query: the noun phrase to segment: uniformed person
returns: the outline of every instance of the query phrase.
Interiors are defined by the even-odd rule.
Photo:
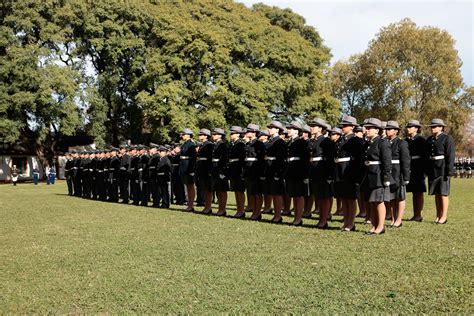
[[[82,173],[80,169],[81,161],[79,153],[78,153],[74,151],[73,154],[74,159],[73,160],[73,174],[74,192],[74,196],[78,197],[82,196],[82,190],[81,175]]]
[[[192,139],[193,133],[191,129],[185,128],[180,135],[184,142],[181,147],[180,154],[180,161],[179,172],[182,183],[186,186],[187,194],[187,198],[188,198],[186,211],[194,211],[194,201],[196,194],[194,185],[194,181],[196,158],[196,144]]]
[[[212,169],[212,155],[214,147],[214,144],[209,141],[211,134],[210,130],[204,128],[200,129],[198,137],[201,144],[198,151],[196,159],[196,166],[195,175],[196,183],[201,189],[203,193],[204,199],[204,208],[202,212],[204,214],[212,214],[212,199],[213,195],[212,184],[212,177],[211,173]]]
[[[97,198],[96,182],[97,180],[97,166],[98,154],[97,150],[92,150],[90,155],[91,159],[90,169],[92,170],[91,175],[91,199],[96,200]]]
[[[129,202],[130,193],[129,189],[130,185],[129,180],[130,182],[130,164],[131,158],[129,154],[129,147],[125,144],[120,145],[120,158],[119,175],[120,197],[123,204],[128,204]]]
[[[245,144],[241,138],[242,128],[239,126],[232,126],[230,130],[230,144],[228,162],[228,175],[230,183],[230,191],[234,192],[235,196],[237,211],[234,217],[237,218],[245,218],[245,181],[243,177],[243,170],[245,162]]]
[[[104,168],[104,183],[105,193],[105,197],[104,201],[107,201],[111,190],[110,173],[110,169],[109,171],[111,159],[111,154],[109,149],[105,149],[107,150],[104,150],[105,154],[104,161],[103,160]]]
[[[148,206],[149,197],[150,197],[148,184],[149,180],[148,161],[149,161],[148,150],[147,146],[141,146],[139,156],[140,156],[139,165],[140,192],[140,206]]]
[[[329,136],[330,140],[334,143],[336,152],[338,151],[342,143],[342,131],[339,127],[334,127],[329,130]],[[336,202],[336,212],[333,214],[339,216],[343,216],[342,205],[342,198],[341,198],[336,194],[334,194],[334,195]],[[334,181],[332,185],[333,187],[333,194],[334,192]],[[332,202],[331,204],[331,210],[332,208]],[[332,216],[330,213],[330,217]]]
[[[262,142],[258,140],[257,135],[260,131],[259,125],[251,123],[247,125],[245,137],[249,140],[246,144],[245,151],[246,156],[245,161],[244,173],[246,186],[247,198],[249,211],[252,211],[251,219],[256,220],[260,220],[262,216],[261,214],[261,210],[263,203],[263,184],[261,179],[264,175],[263,175],[265,163],[264,159],[265,153],[265,146]]]
[[[370,118],[364,126],[366,130],[368,140],[365,145],[364,155],[365,163],[363,178],[361,185],[361,190],[365,191],[365,197],[370,204],[372,218],[371,222],[373,227],[366,233],[370,235],[379,235],[385,233],[384,222],[386,214],[385,202],[389,201],[389,188],[391,181],[391,152],[389,142],[381,138],[379,131],[382,127],[382,122],[378,119],[374,118]]]
[[[140,166],[140,157],[138,152],[139,148],[138,146],[133,146],[130,153],[131,157],[130,164],[130,181],[131,197],[134,205],[139,205],[141,200],[140,193],[140,170],[139,172]]]
[[[160,158],[157,165],[157,173],[158,197],[157,205],[159,202],[159,207],[164,208],[169,208],[171,203],[170,192],[171,168],[171,162],[167,155],[168,149],[164,146],[159,146],[158,149],[159,156]]]
[[[426,190],[425,166],[427,162],[426,149],[425,150],[426,140],[421,134],[421,123],[417,120],[409,120],[406,126],[407,136],[406,140],[408,143],[411,159],[410,170],[410,177],[409,182],[406,188],[408,192],[412,192],[413,212],[413,216],[410,221],[422,222],[423,218],[422,213],[424,206],[424,194]]]
[[[271,195],[267,192],[265,184],[266,180],[265,179],[265,170],[261,179],[261,180],[264,185],[263,192],[263,207],[262,214],[271,214],[272,212],[271,203],[272,205],[272,199]],[[258,138],[265,146],[265,150],[267,150],[269,143],[269,139],[270,135],[268,129],[263,129],[265,130],[260,131]]]
[[[67,186],[68,190],[68,195],[71,196],[74,194],[73,187],[73,168],[74,164],[72,155],[70,153],[66,153],[65,173]]]
[[[119,149],[114,147],[112,147],[110,151],[110,155],[111,155],[110,159],[109,168],[109,175],[110,189],[108,193],[110,202],[118,202],[119,198],[119,189],[118,185],[120,166],[120,160],[117,154],[118,154]]]
[[[399,138],[398,135],[400,128],[398,122],[389,120],[385,128],[391,151],[391,174],[393,182],[390,186],[390,210],[386,210],[391,212],[391,227],[398,228],[402,226],[402,220],[405,212],[406,186],[409,182],[410,176],[410,155],[408,145],[406,141]]]
[[[82,197],[85,198],[90,199],[91,197],[92,174],[91,169],[91,165],[90,152],[84,152],[84,155],[82,161],[81,159],[82,177]]]
[[[311,218],[312,216],[313,206],[315,206],[314,211],[318,212],[317,207],[317,203],[315,203],[314,194],[310,194],[304,198],[304,205],[303,218]],[[302,124],[302,129],[300,133],[300,137],[306,141],[308,146],[310,141],[311,135],[311,127],[307,124]]]
[[[342,232],[355,231],[355,218],[357,207],[356,201],[358,194],[359,186],[361,179],[363,167],[363,141],[354,135],[353,131],[354,127],[358,126],[356,119],[351,116],[345,116],[341,123],[343,136],[341,141],[336,148],[337,150],[335,162],[336,162],[336,174],[334,186],[335,195],[341,198],[342,202],[342,208],[344,219],[344,223],[342,227]]]
[[[285,176],[287,152],[287,144],[280,136],[280,132],[282,132],[284,127],[282,123],[278,121],[272,121],[267,127],[271,138],[270,138],[266,147],[265,162],[266,162],[265,173],[265,191],[271,199],[273,203],[274,216],[271,221],[274,223],[282,223],[283,197],[285,193],[284,176]]]
[[[180,205],[186,205],[186,198],[185,194],[184,185],[181,180],[179,172],[180,154],[180,147],[178,143],[174,144],[168,157],[170,160],[172,165],[171,184],[171,188],[172,196],[174,196],[174,200],[175,204]]]
[[[335,165],[334,159],[335,157],[335,144],[328,138],[323,135],[325,132],[327,125],[323,119],[319,118],[315,118],[312,122],[309,123],[312,136],[309,142],[310,160],[311,165],[310,170],[310,186],[311,192],[317,204],[317,208],[320,214],[317,228],[324,229],[328,229],[328,220],[330,213],[331,201],[333,196],[332,183],[334,179]]]
[[[454,162],[455,154],[454,141],[451,135],[446,134],[444,130],[446,125],[442,119],[434,118],[429,125],[432,134],[426,141],[426,145],[427,156],[429,157],[426,169],[426,174],[428,175],[429,191],[429,195],[435,195],[436,209],[437,213],[435,223],[438,224],[446,224],[448,211],[450,187],[450,178],[454,172]]]
[[[294,211],[295,213],[292,225],[301,227],[304,208],[304,198],[310,194],[309,181],[309,173],[310,165],[308,144],[307,141],[300,137],[299,134],[302,129],[302,125],[298,122],[294,121],[286,126],[289,134],[287,166],[285,174],[285,178],[287,194],[293,199]]]
[[[158,150],[160,146],[154,143],[150,143],[149,155],[148,166],[148,174],[150,193],[152,200],[152,206],[157,208],[160,207],[160,198],[158,184],[158,164],[161,158],[160,157]]]
[[[283,207],[282,216],[290,216],[291,214],[291,196],[290,198],[286,191],[286,184],[285,186],[285,192],[283,195]],[[280,137],[284,142],[285,140],[285,144],[288,144],[289,140],[288,133],[288,131],[285,126],[282,131],[280,133]],[[286,171],[286,166],[285,169]]]
[[[218,204],[218,211],[216,215],[221,216],[226,216],[227,195],[227,191],[229,191],[229,183],[227,171],[229,148],[227,143],[224,139],[225,135],[225,132],[223,128],[215,128],[212,132],[212,137],[214,144],[212,155],[212,165],[213,191],[217,192]]]

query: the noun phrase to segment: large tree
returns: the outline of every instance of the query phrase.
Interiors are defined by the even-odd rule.
[[[333,92],[340,100],[345,112],[356,116],[361,119],[368,117],[378,117],[384,120],[394,119],[403,124],[409,119],[416,118],[427,124],[431,118],[438,117],[443,118],[451,128],[451,132],[457,139],[461,139],[460,132],[472,107],[472,103],[465,102],[468,89],[464,86],[460,69],[462,64],[454,47],[454,40],[449,33],[435,27],[419,27],[407,18],[400,22],[384,27],[370,43],[368,48],[363,54],[352,56],[348,61],[340,61],[333,66],[331,80]]]

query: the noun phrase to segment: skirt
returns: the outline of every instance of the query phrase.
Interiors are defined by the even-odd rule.
[[[264,186],[263,182],[259,179],[248,179],[248,177],[245,181],[245,183],[247,195],[259,195],[264,193]]]
[[[229,191],[229,182],[227,179],[213,178],[213,191],[220,192],[225,192]]]
[[[266,177],[264,181],[264,193],[269,195],[273,195],[277,196],[286,194],[285,189],[285,185],[283,179],[276,180],[273,178]]]
[[[230,191],[237,192],[245,192],[246,187],[245,180],[240,178],[231,178],[230,181]]]
[[[389,194],[390,201],[396,200],[397,201],[402,201],[406,199],[406,187],[404,184],[393,190],[390,190],[390,196]]]
[[[200,177],[196,179],[197,183],[201,190],[205,191],[206,192],[212,192],[213,190],[213,182],[211,177],[207,176],[208,177]]]
[[[439,178],[432,179],[428,179],[429,187],[429,195],[441,194],[441,195],[445,196],[449,196],[450,192],[450,178],[447,179],[447,181],[442,178],[444,177],[437,177]]]
[[[289,197],[306,197],[310,195],[309,180],[310,179],[287,179],[286,182],[286,191]]]
[[[182,177],[181,175],[181,180],[184,185],[194,184],[195,183],[194,181],[194,177],[189,175],[183,175]]]
[[[427,191],[425,178],[420,178],[416,179],[410,179],[410,181],[406,187],[406,191],[408,192],[419,193],[423,193]]]
[[[332,185],[326,182],[314,181],[310,181],[310,189],[312,194],[314,195],[316,199],[323,199],[332,198],[334,194],[333,191]]]
[[[334,196],[338,198],[353,199],[357,199],[359,192],[359,185],[356,183],[354,183],[346,181],[339,181],[334,183]]]
[[[369,191],[365,194],[365,198],[366,202],[389,202],[390,200],[390,189],[387,187],[379,187]]]

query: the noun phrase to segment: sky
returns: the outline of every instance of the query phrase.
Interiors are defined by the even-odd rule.
[[[398,22],[404,18],[409,18],[419,26],[435,26],[447,31],[456,40],[455,47],[463,64],[461,71],[465,83],[469,86],[474,85],[473,42],[474,34],[473,30],[474,0],[451,1],[429,0],[407,1],[381,0],[361,1],[339,0],[332,1],[324,0],[236,0],[250,7],[253,4],[261,2],[268,5],[291,9],[306,19],[306,23],[316,28],[325,43],[331,50],[333,57],[332,62],[347,58],[354,54],[363,52],[367,48],[369,41],[373,39],[382,27]]]

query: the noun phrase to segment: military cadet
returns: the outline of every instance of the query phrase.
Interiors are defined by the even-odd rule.
[[[283,207],[282,216],[287,216],[291,215],[291,196],[290,198],[286,191],[286,184],[285,186],[285,191],[283,197]],[[288,144],[289,140],[288,134],[288,130],[284,127],[280,134],[280,138],[285,141],[285,144]],[[286,171],[286,166],[285,169]]]
[[[442,119],[435,118],[431,120],[430,126],[432,135],[426,140],[426,153],[429,158],[426,168],[426,174],[428,175],[429,191],[429,195],[435,195],[436,209],[437,213],[435,223],[438,224],[446,224],[448,211],[450,187],[450,178],[453,174],[455,153],[454,142],[452,136],[445,133],[444,128],[445,130],[446,125]]]
[[[148,150],[147,146],[140,146],[139,151],[139,158],[140,156],[139,165],[139,172],[140,194],[140,206],[148,206],[148,202],[150,196],[148,184],[149,180],[148,161],[149,161]]]
[[[272,202],[272,198],[270,194],[266,191],[266,187],[264,184],[263,193],[263,207],[262,214],[271,214],[272,212],[271,204]],[[268,130],[266,129],[259,132],[258,140],[259,139],[265,146],[266,150],[269,144],[269,139],[270,135]],[[265,184],[265,172],[264,172],[262,177],[261,178],[262,183]]]
[[[172,148],[170,154],[168,157],[172,163],[171,188],[172,194],[174,197],[175,204],[182,205],[186,204],[186,198],[184,189],[184,185],[181,180],[179,172],[180,154],[180,147],[178,143],[175,143]]]
[[[97,151],[92,149],[90,157],[91,161],[90,168],[91,172],[91,183],[90,187],[91,193],[91,199],[97,199],[96,185],[97,173],[97,167],[96,169],[97,163]]]
[[[389,142],[381,138],[379,130],[382,129],[382,122],[378,119],[374,118],[370,118],[364,126],[367,132],[367,136],[368,140],[365,145],[364,152],[365,165],[363,179],[361,185],[361,189],[366,192],[365,196],[370,204],[372,219],[371,220],[373,227],[366,233],[370,235],[379,235],[385,233],[384,222],[386,214],[385,202],[389,201],[389,190],[391,175],[391,152]]]
[[[71,196],[74,194],[73,187],[73,168],[74,164],[72,155],[70,153],[66,153],[65,173],[68,190],[68,195]]]
[[[228,162],[228,175],[230,182],[230,190],[234,192],[237,208],[237,212],[233,217],[240,218],[245,218],[245,181],[243,177],[243,170],[245,162],[245,144],[240,137],[243,129],[239,126],[232,126],[230,130],[230,144]]]
[[[390,227],[399,228],[402,226],[402,221],[405,211],[406,186],[409,182],[410,176],[410,159],[411,161],[408,144],[405,140],[400,139],[398,136],[400,129],[398,122],[389,120],[385,128],[387,137],[391,148],[391,174],[393,182],[390,186],[390,209],[392,221]]]
[[[148,184],[150,193],[152,200],[152,207],[160,207],[160,201],[158,185],[158,179],[157,170],[158,164],[161,158],[160,157],[158,150],[160,146],[154,143],[150,143],[149,155],[148,166]]]
[[[466,170],[466,178],[471,178],[472,176],[472,170],[474,166],[474,163],[471,159],[471,157],[470,157],[466,158],[465,168]]]
[[[265,163],[264,159],[265,153],[265,146],[262,142],[258,140],[257,135],[260,131],[260,126],[252,123],[247,125],[245,137],[249,140],[246,144],[245,151],[246,156],[245,161],[244,174],[246,187],[248,206],[248,210],[252,212],[251,219],[256,220],[261,220],[261,211],[263,203],[263,184],[261,179],[264,175],[263,175]]]
[[[227,191],[229,191],[229,183],[227,174],[228,154],[229,149],[227,143],[224,139],[225,135],[225,132],[223,128],[215,128],[212,132],[212,137],[214,144],[212,155],[212,167],[213,189],[217,193],[218,201],[218,211],[216,215],[221,216],[226,216],[227,195]]]
[[[204,208],[202,212],[204,214],[212,214],[212,199],[213,195],[212,182],[212,177],[211,173],[212,169],[212,157],[214,146],[214,144],[209,141],[211,134],[210,130],[204,128],[200,129],[198,137],[201,145],[197,154],[196,161],[196,165],[195,174],[196,184],[199,186],[203,193],[204,199]]]
[[[82,197],[85,198],[90,199],[91,197],[92,174],[91,169],[91,165],[90,152],[84,152],[84,155],[82,161],[81,159],[82,177]]]
[[[157,185],[158,192],[157,199],[157,205],[162,208],[169,208],[171,203],[170,194],[169,189],[170,191],[171,169],[171,160],[167,157],[168,149],[164,146],[159,146],[158,148],[159,156],[159,160],[157,166]],[[154,206],[155,204],[155,200],[153,200]]]
[[[310,186],[311,192],[317,204],[317,208],[320,214],[317,228],[324,229],[328,229],[328,220],[330,213],[331,201],[333,196],[332,185],[334,178],[335,164],[334,160],[335,156],[335,144],[328,138],[323,136],[327,127],[326,122],[320,118],[315,118],[310,124],[312,137],[309,142],[310,160],[311,165],[310,170]]]
[[[300,135],[300,139],[301,138],[307,141],[311,138],[311,129],[309,125],[308,124],[304,124],[303,123],[302,128]]]
[[[314,196],[310,193],[309,195],[305,197],[304,204],[303,218],[311,218],[312,214],[312,209],[315,204]],[[300,138],[305,139],[303,140],[307,141],[309,147],[309,143],[311,136],[311,130],[310,126],[306,124],[302,124],[302,129],[300,133]],[[317,212],[317,207],[315,207],[315,211]]]
[[[271,137],[266,148],[265,160],[266,164],[265,171],[265,180],[264,184],[266,192],[273,202],[274,215],[271,221],[274,223],[282,223],[283,199],[285,192],[284,177],[286,168],[287,148],[287,144],[280,136],[280,132],[283,131],[283,126],[281,122],[277,121],[273,121],[267,125],[268,130]]]
[[[336,148],[337,150],[335,162],[336,162],[336,175],[334,185],[335,196],[342,198],[342,208],[344,219],[344,223],[342,227],[343,232],[355,231],[355,218],[357,207],[356,199],[357,199],[363,167],[363,140],[354,136],[353,129],[358,125],[356,119],[351,116],[345,116],[341,123],[343,136],[341,141]]]
[[[303,126],[298,122],[294,121],[285,127],[287,127],[289,136],[288,149],[287,168],[285,174],[285,178],[287,194],[293,199],[294,211],[295,212],[293,224],[295,226],[301,226],[304,206],[305,197],[310,194],[309,183],[309,171],[310,167],[308,142],[299,136]]]
[[[186,186],[187,194],[187,198],[188,198],[186,211],[194,211],[194,201],[196,194],[194,185],[194,181],[196,158],[196,145],[192,138],[193,134],[192,129],[186,128],[180,133],[181,137],[184,142],[181,147],[180,154],[180,161],[179,172],[182,183]]]
[[[81,160],[79,153],[75,152],[73,152],[74,159],[73,160],[73,174],[74,192],[74,196],[81,197],[82,195],[82,186],[81,179],[82,171],[80,170]]]
[[[130,173],[129,175],[130,164],[131,158],[129,154],[129,147],[125,144],[120,145],[120,152],[119,157],[120,155],[119,175],[120,197],[123,201],[121,203],[125,204],[129,204],[129,198],[130,194],[129,187]]]
[[[412,192],[413,210],[413,217],[409,220],[419,222],[423,221],[422,213],[424,206],[424,192],[426,192],[426,181],[424,169],[427,162],[426,149],[425,150],[426,140],[421,134],[421,123],[417,120],[409,120],[406,126],[407,136],[406,140],[408,143],[411,159],[410,170],[410,177],[409,182],[406,188],[408,192]]]
[[[334,127],[329,130],[329,136],[330,140],[334,143],[336,151],[337,152],[342,143],[342,131],[339,127]],[[341,198],[335,194],[334,194],[336,202],[336,211],[333,215],[341,216],[343,215],[342,206],[342,198]],[[333,189],[333,194],[334,192],[334,181],[332,185]],[[332,208],[332,204],[333,200],[331,200],[331,210]],[[330,216],[331,218],[331,213]]]
[[[455,178],[461,177],[462,170],[462,166],[463,162],[462,158],[456,156],[454,165],[455,171],[454,179]]]
[[[110,149],[110,153],[109,172],[109,182],[108,201],[113,202],[118,202],[119,196],[119,190],[118,185],[120,166],[120,160],[118,156],[118,148],[113,147]]]
[[[366,193],[362,190],[359,190],[359,192],[357,200],[359,208],[359,212],[356,216],[356,217],[360,217],[365,219],[363,224],[369,224],[370,222],[371,215],[367,213],[369,213],[370,206],[366,199],[364,195]],[[365,123],[367,123],[368,119],[366,119],[360,124],[360,128],[355,128],[354,132],[358,138],[359,137],[363,140],[363,144],[365,145],[367,141],[366,131],[364,127]],[[360,130],[360,132],[356,132],[356,130]]]
[[[132,146],[130,153],[131,157],[130,164],[130,181],[131,197],[134,205],[139,205],[141,200],[140,193],[140,165],[139,147],[137,146]]]

